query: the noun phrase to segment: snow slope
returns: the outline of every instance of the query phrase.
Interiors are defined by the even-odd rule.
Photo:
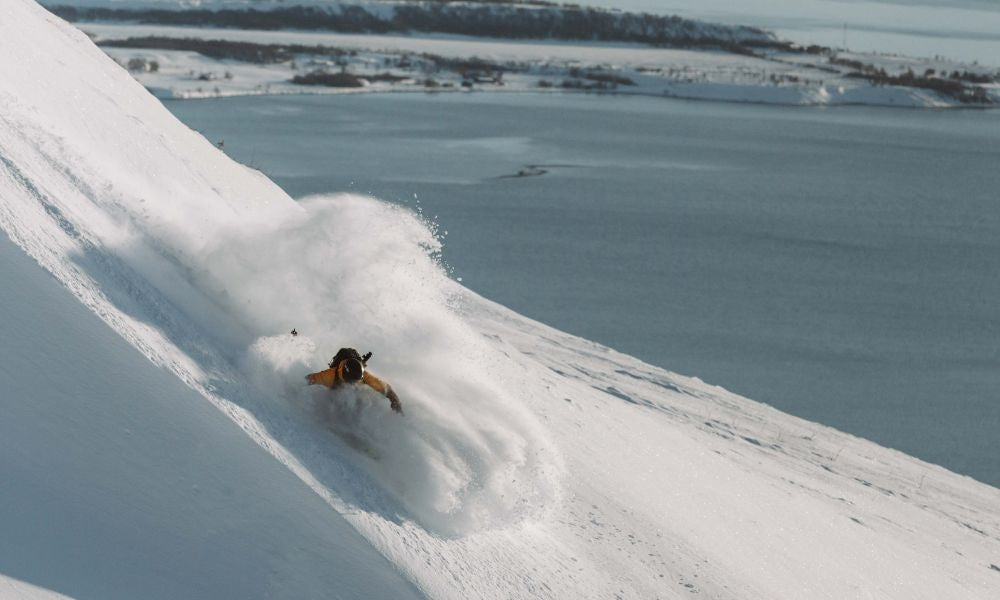
[[[0,311],[0,391],[0,598],[290,598],[419,598],[413,587],[344,520],[329,513],[328,505],[223,415],[169,372],[156,368],[4,236],[0,236]]]
[[[165,449],[185,450],[202,440],[238,455],[246,474],[264,489],[289,489],[284,505],[306,512],[302,489],[315,501],[302,519],[334,533],[345,519],[361,535],[312,560],[333,570],[347,553],[382,553],[420,592],[435,598],[587,597],[685,598],[696,592],[712,598],[995,598],[1000,590],[1000,490],[649,365],[521,317],[464,289],[435,261],[439,245],[432,226],[403,209],[362,197],[339,195],[294,201],[259,173],[234,162],[180,123],[83,35],[27,0],[6,0],[0,42],[0,228],[83,304],[169,377],[134,365],[117,347],[112,363],[137,369],[142,382],[105,391],[71,387],[109,418],[130,409],[181,424],[186,436],[157,438]],[[23,527],[0,543],[0,583],[17,590],[32,585],[71,595],[89,595],[93,581],[60,579],[60,553],[69,538],[39,538]],[[375,352],[371,367],[399,390],[407,415],[391,414],[384,399],[362,390],[333,393],[303,386],[302,377],[346,343]],[[274,588],[291,597],[326,596],[329,586],[374,580],[389,598],[406,591],[391,570],[368,559],[358,575],[303,568]],[[286,529],[265,509],[249,507],[226,530],[247,552],[266,558],[285,552],[273,536]],[[74,503],[95,510],[112,496],[87,496],[87,480],[110,481],[124,468],[110,451],[93,452],[97,460],[80,468],[79,484],[61,489],[53,514]],[[141,535],[105,540],[152,573],[161,553],[187,544],[165,540],[173,529],[137,523]],[[16,450],[34,438],[11,436],[0,465],[27,483],[46,467]],[[43,351],[15,371],[1,371],[4,390],[16,389],[26,406],[41,398],[20,373],[43,358]],[[166,397],[155,410],[136,409],[127,389],[158,379]],[[70,363],[78,378],[112,379],[117,375],[81,358]],[[24,427],[57,428],[49,411],[18,413]],[[29,568],[15,561],[13,547],[32,541],[40,559]],[[177,476],[176,462],[147,460],[148,478]],[[169,522],[182,516],[171,502],[152,502],[148,510]],[[190,421],[211,405],[224,416],[199,429]],[[69,324],[36,320],[46,337],[58,337]],[[4,300],[23,314],[40,293]],[[100,328],[87,327],[71,339],[100,341]],[[115,510],[104,521],[125,530],[132,524]],[[18,520],[8,504],[0,504],[5,529]],[[24,503],[44,495],[18,485]],[[197,474],[208,479],[222,467],[202,465]],[[41,501],[33,509],[41,519],[51,510]],[[96,437],[95,426],[71,430]],[[82,439],[84,447],[99,448],[97,439]],[[230,437],[231,422],[246,434]],[[198,395],[182,395],[178,381]],[[305,549],[324,547],[312,537]]]

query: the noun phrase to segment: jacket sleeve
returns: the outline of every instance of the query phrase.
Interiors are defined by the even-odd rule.
[[[336,371],[332,368],[322,371],[306,375],[306,379],[310,385],[323,385],[328,387],[332,387],[336,381]]]
[[[365,371],[363,376],[362,381],[373,389],[384,395],[389,399],[392,410],[398,413],[402,413],[401,403],[398,397],[390,385],[372,374],[368,371]]]

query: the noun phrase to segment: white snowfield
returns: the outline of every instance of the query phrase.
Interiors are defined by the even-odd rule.
[[[181,381],[243,433],[229,437],[224,427],[199,429],[208,439],[156,437],[184,454],[204,443],[231,449],[252,439],[262,458],[240,462],[264,491],[286,490],[287,524],[233,501],[240,518],[225,524],[245,536],[247,557],[305,522],[322,532],[347,521],[359,535],[342,535],[334,552],[319,532],[280,552],[286,571],[258,596],[377,597],[487,598],[994,599],[1000,596],[1000,490],[826,427],[798,419],[691,378],[677,375],[526,319],[461,287],[434,260],[439,244],[432,227],[406,210],[368,198],[340,194],[294,201],[260,173],[236,163],[179,121],[85,36],[28,0],[5,0],[0,42],[0,224],[5,234],[142,355]],[[320,368],[342,344],[373,351],[372,370],[393,384],[403,401],[405,416],[394,415],[383,397],[365,390],[336,392],[304,386],[303,375]],[[167,536],[178,549],[197,533],[183,509],[120,490],[153,514],[119,551],[140,565]],[[37,597],[94,595],[85,571],[47,595],[44,581],[0,561],[0,589]],[[79,400],[110,416],[147,406],[143,393],[85,394]],[[183,482],[181,468],[168,457],[141,463],[153,479]],[[0,559],[20,543],[40,543],[25,526],[0,537]],[[199,403],[156,404],[163,423],[181,422]],[[113,522],[101,507],[109,495],[89,492],[60,502],[97,511]],[[32,564],[35,573],[57,573],[66,567],[55,547]],[[0,466],[15,471],[39,457],[10,450],[0,454]],[[94,463],[74,475],[104,482],[115,476],[110,463]],[[387,560],[366,569],[342,570],[349,556],[376,556],[373,548]],[[243,558],[206,552],[200,559],[209,571]],[[30,392],[15,404],[26,410],[59,380]],[[137,568],[125,566],[119,574],[93,570],[91,578],[126,577]],[[294,568],[300,557],[328,568]],[[38,512],[57,500],[39,497]],[[43,412],[32,422],[48,429]],[[42,336],[74,335],[62,328]]]

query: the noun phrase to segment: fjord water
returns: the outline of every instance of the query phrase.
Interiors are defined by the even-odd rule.
[[[293,196],[341,191],[366,193],[416,209],[435,222],[444,238],[444,260],[466,286],[523,314],[677,372],[698,377],[786,411],[870,439],[1000,487],[1000,193],[1000,114],[990,111],[931,111],[845,107],[829,109],[685,102],[644,97],[525,94],[388,94],[240,98],[166,102],[173,112],[239,160],[262,170]]]

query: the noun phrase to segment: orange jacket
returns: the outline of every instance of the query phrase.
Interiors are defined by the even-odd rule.
[[[306,379],[310,385],[322,385],[332,388],[336,388],[347,383],[343,377],[343,371],[344,361],[337,365],[319,372],[307,374]],[[389,384],[383,381],[365,369],[361,382],[387,397],[390,401],[391,409],[397,412],[402,412],[401,405],[398,397]]]

